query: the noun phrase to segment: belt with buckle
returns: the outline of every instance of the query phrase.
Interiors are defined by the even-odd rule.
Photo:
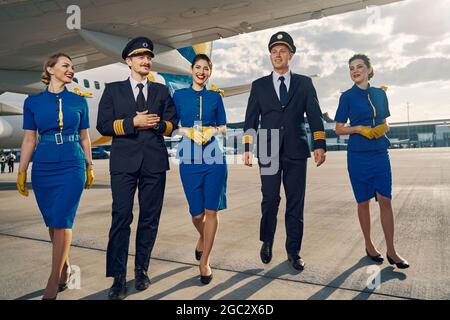
[[[78,134],[66,135],[64,135],[60,133],[57,133],[53,135],[40,135],[39,138],[39,142],[47,143],[64,144],[62,143],[73,142],[77,142],[81,139],[80,138]]]

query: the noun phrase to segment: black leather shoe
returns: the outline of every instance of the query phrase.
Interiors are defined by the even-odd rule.
[[[366,247],[366,253],[369,258],[373,261],[379,263],[383,263],[384,261],[384,259],[382,255],[380,254],[376,256],[371,256],[368,251]]]
[[[135,286],[136,290],[141,291],[145,290],[149,287],[150,283],[150,280],[148,276],[146,271],[143,269],[136,269],[135,272]]]
[[[272,258],[272,242],[266,241],[265,243],[264,241],[260,251],[260,253],[261,261],[265,264],[271,263],[270,262]]]
[[[391,265],[393,265],[395,264],[397,268],[402,269],[406,269],[410,267],[409,263],[405,260],[399,261],[401,262],[396,262],[390,257],[386,254],[388,260]]]
[[[68,285],[72,280],[73,276],[75,275],[75,271],[70,268],[69,274],[67,278],[66,282],[62,283],[59,283],[58,287],[58,291],[61,292],[65,291],[68,287]]]
[[[113,284],[110,289],[108,294],[108,298],[111,300],[122,300],[126,297],[127,289],[126,283],[126,279],[125,275],[121,275],[116,277],[115,276]]]
[[[198,261],[200,261],[201,257],[202,257],[203,251],[197,251],[197,249],[195,249],[195,259]]]
[[[211,274],[206,276],[200,274],[200,279],[201,283],[205,284],[209,284],[211,281],[213,277],[212,269],[211,271]]]
[[[288,254],[288,260],[290,264],[291,264],[293,268],[300,271],[304,270],[305,264],[301,257],[297,255],[292,255]]]

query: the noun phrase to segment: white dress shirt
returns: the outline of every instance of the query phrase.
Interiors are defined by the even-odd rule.
[[[272,74],[273,82],[276,93],[278,97],[279,100],[280,98],[280,86],[281,82],[279,79],[280,76],[284,76],[285,79],[284,82],[286,86],[288,93],[289,91],[290,84],[291,74],[289,69],[285,74],[279,74],[275,71],[272,72]]]
[[[134,79],[130,76],[129,78],[135,99],[136,100],[139,93],[139,89],[137,85],[140,83],[141,83],[144,85],[143,90],[144,97],[147,102],[148,88],[148,79],[146,79],[143,81],[139,82]]]

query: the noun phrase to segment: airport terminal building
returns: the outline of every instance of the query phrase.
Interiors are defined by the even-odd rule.
[[[389,123],[390,129],[387,135],[391,143],[391,148],[405,148],[446,147],[450,147],[450,119],[444,119],[440,120],[434,120],[407,122]],[[323,116],[327,140],[327,147],[328,151],[341,150],[346,150],[348,140],[348,136],[337,136],[334,131],[335,127],[335,123],[326,112]],[[242,152],[242,146],[241,141],[243,133],[244,122],[228,124],[228,136],[226,142],[226,147],[235,149],[237,153]],[[311,136],[308,124],[306,124],[307,133],[309,138],[308,140],[311,148]]]

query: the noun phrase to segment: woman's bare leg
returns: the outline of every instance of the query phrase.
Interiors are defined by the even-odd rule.
[[[205,221],[205,214],[203,213],[192,218],[192,221],[200,236],[196,246],[196,250],[199,251],[203,251],[204,249],[204,243],[203,233]]]
[[[395,262],[399,262],[405,259],[398,255],[395,249],[394,244],[394,219],[392,207],[390,199],[383,196],[377,193],[377,198],[379,203],[380,209],[380,218],[385,238],[387,249],[387,253]]]
[[[56,296],[58,292],[58,287],[59,281],[63,267],[67,259],[72,239],[72,229],[63,229],[55,228],[53,231],[52,268],[51,272],[44,294],[44,298],[52,298]]]
[[[201,274],[206,276],[211,274],[210,265],[209,267],[210,261],[210,256],[215,238],[217,232],[219,221],[217,211],[213,210],[209,210],[205,209],[205,220],[203,233],[204,241],[204,245],[203,254],[200,261],[200,270]]]
[[[376,256],[380,254],[374,245],[371,239],[371,228],[370,205],[370,200],[358,203],[358,209],[357,207],[359,221],[364,238],[365,244],[367,250],[371,256]]]
[[[70,265],[69,258],[69,256],[67,256],[67,258],[64,264],[63,268],[61,272],[61,275],[59,283],[63,284],[64,283],[67,281],[68,276],[69,276],[67,271]],[[53,244],[54,230],[53,228],[49,228],[49,235],[52,242]]]

